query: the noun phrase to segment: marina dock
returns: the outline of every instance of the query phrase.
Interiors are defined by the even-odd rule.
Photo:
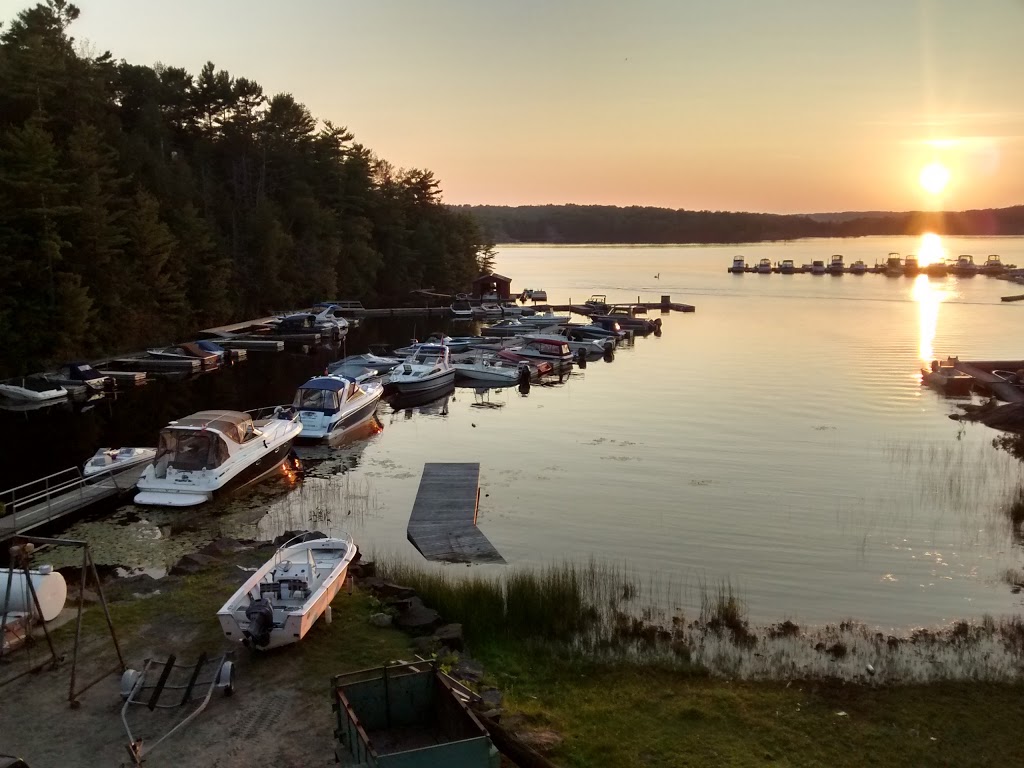
[[[446,562],[505,563],[504,559],[476,526],[479,498],[479,463],[426,463],[424,467],[418,492],[407,528],[407,538],[427,560]]]
[[[248,350],[259,351],[273,351],[278,352],[283,351],[285,344],[282,340],[269,338],[265,339],[245,338],[224,338],[217,341],[224,348],[233,350],[237,352]]]
[[[129,387],[142,385],[146,382],[147,376],[145,372],[140,371],[102,370],[98,372],[112,379],[118,387],[125,386]]]
[[[950,358],[949,362],[959,371],[973,377],[975,381],[991,392],[1001,400],[1010,403],[1024,403],[1024,392],[1018,387],[991,372],[993,370],[1017,370],[1024,367],[1024,361],[961,361],[956,358]]]
[[[121,358],[110,361],[110,365],[130,371],[140,371],[148,373],[165,373],[169,372],[182,373],[198,373],[202,368],[202,363],[200,359],[180,358],[150,358],[141,357],[137,358]]]
[[[134,488],[147,465],[143,464],[115,474],[105,472],[86,478],[76,466],[0,493],[0,501],[4,506],[4,513],[0,518],[0,542],[86,508],[103,500],[117,497],[128,493]]]

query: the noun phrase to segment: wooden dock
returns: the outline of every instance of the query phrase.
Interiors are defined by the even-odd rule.
[[[74,467],[0,493],[0,500],[4,505],[5,514],[0,517],[0,542],[86,508],[100,501],[120,496],[133,490],[147,465],[141,464],[114,474],[105,472],[89,477],[84,477],[78,467]]]
[[[111,361],[111,365],[131,371],[141,371],[149,373],[164,373],[168,372],[185,373],[198,373],[202,368],[202,361],[197,358],[151,358],[141,357],[139,358],[122,358]]]
[[[961,361],[956,358],[949,358],[949,362],[958,370],[972,377],[1001,400],[1010,403],[1024,403],[1024,391],[991,372],[993,370],[1016,370],[1024,368],[1024,361]]]
[[[99,370],[100,374],[109,377],[114,380],[116,386],[138,386],[144,384],[148,378],[145,372],[139,371],[103,370]]]
[[[424,467],[418,492],[407,528],[407,538],[427,560],[446,562],[501,563],[506,562],[476,525],[479,497],[479,463],[426,463]]]
[[[1024,294],[1019,294],[1021,295],[1017,295],[1005,296],[1001,297],[1001,301],[1006,302],[1014,302],[1024,300]]]
[[[272,351],[279,352],[284,350],[285,342],[277,339],[230,338],[218,339],[219,346],[238,352],[243,352],[248,350],[257,351]]]

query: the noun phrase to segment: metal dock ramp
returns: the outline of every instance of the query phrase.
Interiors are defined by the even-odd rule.
[[[69,514],[76,512],[102,500],[119,496],[134,488],[147,465],[143,464],[116,473],[104,472],[85,478],[80,469],[73,467],[0,493],[0,501],[3,505],[0,515],[0,542]]]
[[[427,560],[448,562],[505,563],[504,559],[476,525],[479,497],[480,463],[426,463],[424,467],[417,495],[407,528],[407,538]]]

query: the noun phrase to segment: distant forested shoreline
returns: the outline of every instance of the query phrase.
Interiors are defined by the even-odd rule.
[[[951,235],[1024,235],[1024,206],[957,212],[848,213],[836,214],[790,215],[736,212],[675,210],[666,208],[568,205],[519,206],[464,205],[453,206],[453,210],[473,216],[493,242],[572,244],[601,243],[628,244],[709,243],[737,243],[795,239],[811,237],[847,237],[877,235],[916,235],[928,232]]]
[[[368,301],[406,301],[414,288],[463,289],[491,263],[492,253],[474,219],[443,204],[438,181],[428,169],[398,170],[357,142],[345,128],[317,120],[289,94],[267,95],[258,83],[207,64],[197,76],[171,65],[143,66],[83,52],[68,31],[80,10],[65,0],[51,0],[24,11],[0,30],[0,375],[24,373],[55,362],[181,340],[201,328],[327,299],[352,297]]]

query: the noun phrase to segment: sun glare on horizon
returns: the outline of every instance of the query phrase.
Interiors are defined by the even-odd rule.
[[[932,161],[924,166],[921,170],[919,176],[919,182],[922,188],[931,195],[937,195],[944,191],[950,179],[950,172],[948,168],[940,162],[936,161]]]

